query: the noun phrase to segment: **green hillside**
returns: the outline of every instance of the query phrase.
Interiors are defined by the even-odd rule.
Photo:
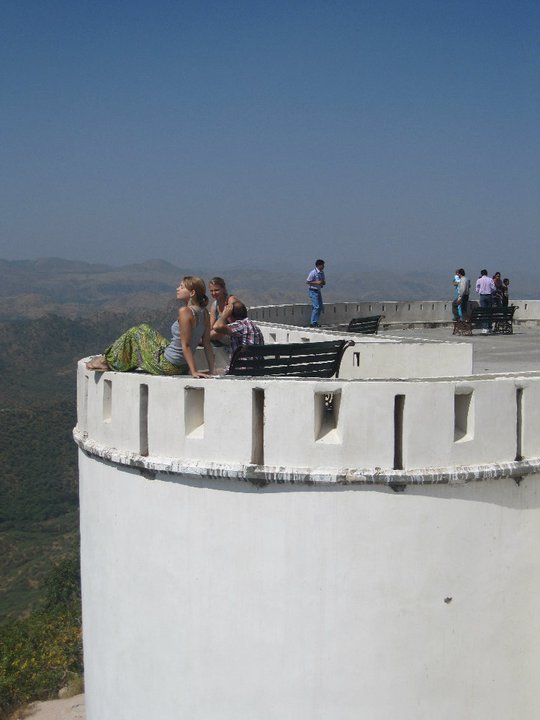
[[[14,409],[3,409],[0,430],[0,621],[18,616],[35,607],[42,594],[42,583],[52,563],[72,553],[78,546],[78,512],[76,451],[71,436],[75,415],[72,402],[65,401],[46,408]]]
[[[95,318],[72,319],[56,316],[0,324],[0,345],[3,349],[0,358],[0,623],[26,614],[38,605],[43,595],[43,583],[53,563],[72,554],[78,547],[78,500],[77,449],[72,438],[72,430],[76,422],[76,361],[82,357],[98,352],[135,320],[127,315],[103,314]],[[149,314],[147,319],[153,323],[157,319]]]

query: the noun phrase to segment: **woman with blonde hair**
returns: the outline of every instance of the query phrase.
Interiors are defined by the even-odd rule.
[[[210,309],[210,318],[211,340],[219,344],[223,344],[225,337],[225,342],[229,341],[227,337],[218,333],[214,329],[214,325],[219,319],[226,305],[237,302],[237,298],[233,295],[229,295],[226,286],[225,280],[219,276],[215,276],[208,283],[210,293],[212,297],[212,301]]]
[[[102,355],[92,359],[86,366],[90,370],[102,371],[111,370],[125,372],[139,369],[154,375],[180,375],[189,373],[194,377],[206,377],[214,372],[214,355],[210,342],[210,319],[206,306],[208,302],[205,284],[201,278],[193,276],[185,276],[176,291],[176,298],[183,303],[179,310],[178,318],[171,326],[172,339],[168,340],[146,323],[131,328],[118,338]],[[203,345],[208,365],[208,372],[200,372],[197,368],[195,360],[195,350],[200,341]]]

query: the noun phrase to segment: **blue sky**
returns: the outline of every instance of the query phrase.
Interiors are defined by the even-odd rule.
[[[540,257],[540,3],[533,1],[374,2],[362,1],[151,1],[3,0],[0,51],[3,109],[0,116],[2,176],[0,226],[0,257],[11,259],[53,256],[121,264],[161,257],[178,265],[309,267],[318,255],[336,266],[351,263],[400,270],[465,266],[536,271]]]

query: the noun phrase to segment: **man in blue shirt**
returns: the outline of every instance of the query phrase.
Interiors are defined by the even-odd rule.
[[[306,281],[312,306],[312,310],[310,322],[310,327],[318,327],[319,325],[318,321],[321,313],[323,312],[323,305],[321,289],[325,284],[325,276],[324,272],[325,262],[321,259],[316,259],[315,267],[309,274]]]

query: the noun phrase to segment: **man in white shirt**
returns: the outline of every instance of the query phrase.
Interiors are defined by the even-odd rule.
[[[493,303],[493,295],[496,290],[493,280],[488,274],[486,269],[482,269],[479,277],[476,282],[476,291],[479,295],[479,303],[481,308],[491,308]],[[491,323],[487,322],[482,330],[483,334],[488,334],[491,330]]]

